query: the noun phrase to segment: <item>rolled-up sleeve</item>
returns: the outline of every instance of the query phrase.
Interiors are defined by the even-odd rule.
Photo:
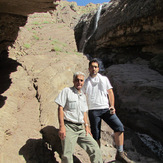
[[[111,84],[109,79],[106,77],[106,86],[107,90],[112,89],[113,88]]]
[[[59,94],[55,100],[55,104],[56,102],[57,104],[62,106],[64,108],[66,104],[67,98],[67,92],[68,88],[64,88]]]

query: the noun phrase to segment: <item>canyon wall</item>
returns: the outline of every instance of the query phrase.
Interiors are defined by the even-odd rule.
[[[78,49],[91,58],[100,58],[103,62],[105,69],[106,67],[104,74],[108,76],[114,88],[116,99],[117,112],[125,125],[138,132],[150,135],[163,143],[163,99],[162,101],[163,93],[163,75],[162,77],[163,69],[163,19],[162,15],[163,11],[163,1],[159,0],[132,1],[128,0],[112,0],[108,3],[103,4],[98,23],[96,19],[97,14],[92,13],[82,16],[75,28],[75,37]],[[97,22],[98,27],[94,32],[94,27]],[[93,30],[94,34],[92,35]]]
[[[7,0],[0,0],[0,98],[0,162],[4,163],[9,162],[17,163],[28,162],[41,162],[45,163],[50,162],[61,162],[61,145],[58,136],[57,106],[54,102],[55,98],[62,89],[67,86],[72,86],[72,76],[75,71],[83,71],[88,76],[88,61],[87,57],[77,51],[73,30],[81,16],[86,20],[87,26],[78,33],[79,38],[83,36],[82,40],[86,40],[93,29],[95,14],[99,5],[95,5],[91,3],[86,6],[79,6],[74,2],[61,1],[55,2],[48,0],[23,1],[15,0],[11,2]],[[142,163],[151,162],[158,162],[158,160],[151,151],[144,146],[136,136],[134,130],[140,130],[143,134],[147,123],[152,127],[145,132],[159,140],[162,140],[162,131],[160,132],[162,125],[162,101],[160,100],[162,95],[162,77],[159,73],[148,68],[150,55],[145,56],[144,59],[131,56],[133,55],[126,56],[126,48],[122,49],[120,45],[116,45],[116,48],[104,48],[100,51],[100,45],[97,50],[101,52],[101,59],[104,61],[106,70],[105,73],[110,79],[115,91],[117,112],[126,126],[134,129],[129,132],[126,128],[125,137],[125,148],[129,157],[136,162]],[[101,149],[103,158],[106,162],[114,160],[116,152],[113,139],[113,131],[103,123],[102,128],[102,132]],[[88,155],[77,145],[74,155],[75,162],[89,162]],[[107,5],[112,6],[112,11],[119,4],[126,3],[129,1],[112,1]],[[101,17],[109,12],[106,3],[102,9]],[[85,51],[88,45],[94,43],[93,36],[85,47]],[[146,1],[142,4],[139,0],[138,2],[145,6],[154,1]],[[101,29],[104,23],[100,17]],[[90,50],[94,52],[95,48],[90,46]],[[100,57],[94,53],[91,57]],[[156,136],[155,132],[160,133],[160,137]],[[133,6],[137,6],[136,1]],[[78,38],[77,43],[79,50]],[[108,50],[113,53],[108,53]],[[85,35],[86,31],[87,37]]]

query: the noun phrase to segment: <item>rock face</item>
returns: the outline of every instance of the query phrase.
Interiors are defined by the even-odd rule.
[[[9,77],[10,73],[16,71],[17,66],[20,65],[17,61],[12,59],[13,58],[8,58],[8,47],[13,45],[14,42],[18,36],[19,27],[20,27],[24,26],[27,22],[27,15],[36,12],[45,12],[51,9],[55,9],[57,5],[53,3],[55,3],[55,1],[51,0],[43,0],[37,1],[39,0],[29,1],[13,0],[12,3],[9,1],[1,0],[0,3],[0,74],[1,78],[0,85],[0,94],[1,94],[8,89],[11,83],[11,81]],[[0,101],[1,101],[0,105],[3,105],[6,98],[0,95]]]
[[[55,2],[59,0],[30,0],[26,1],[20,0],[12,0],[12,4],[11,1],[7,0],[0,0],[0,11],[1,13],[5,13],[17,15],[21,15],[28,16],[26,15],[31,14],[35,12],[45,12],[47,11],[56,9],[56,7]]]
[[[162,17],[163,7],[163,1],[159,0],[134,1],[126,0],[113,0],[108,3],[103,5],[98,23],[98,27],[92,36],[91,35],[94,29],[97,12],[82,16],[75,28],[75,34],[78,50],[83,52],[94,58],[101,58],[106,69],[105,73],[109,78],[114,88],[116,98],[117,112],[125,125],[141,133],[144,133],[149,135],[163,143],[162,135],[163,127],[163,75],[162,77],[163,69],[163,21]]]
[[[88,70],[88,58],[82,54],[77,52],[73,28],[82,13],[90,11],[89,5],[94,9],[97,5],[90,4],[84,7],[77,6],[76,3],[60,2],[56,10],[53,10],[54,4],[50,1],[46,0],[32,1],[27,2],[23,1],[15,0],[11,2],[0,0],[0,11],[0,85],[0,159],[0,163],[37,162],[48,163],[46,162],[61,163],[60,155],[62,154],[60,140],[57,135],[58,129],[57,110],[57,106],[54,102],[55,98],[64,87],[72,86],[72,76],[75,71],[83,71],[87,76]],[[128,156],[136,162],[142,163],[151,162],[158,162],[149,150],[145,148],[132,131],[127,133],[125,137],[125,150],[127,150]],[[106,162],[114,160],[116,152],[113,139],[113,131],[103,122],[102,129],[102,140],[101,149],[103,158]],[[89,163],[88,155],[77,145],[74,155],[74,162]],[[117,90],[117,97],[121,95]],[[120,79],[118,83],[123,83]],[[136,139],[136,146],[134,143]],[[48,12],[40,13],[44,11]]]
[[[78,50],[82,51],[84,45],[84,53],[89,55],[95,57],[101,58],[106,66],[113,64],[117,64],[121,63],[132,62],[135,58],[140,57],[146,59],[150,62],[150,66],[158,71],[162,73],[163,72],[162,61],[163,60],[162,55],[163,51],[162,47],[163,29],[163,22],[162,18],[163,6],[163,2],[160,0],[152,0],[140,1],[140,0],[132,2],[128,0],[113,0],[106,4],[103,5],[97,29],[92,37],[88,41],[85,46],[85,40],[91,35],[95,21],[96,14],[91,14],[83,16],[75,28],[75,36],[77,44]]]
[[[45,145],[47,131],[49,134],[49,139],[53,136],[53,132],[54,131],[49,127],[53,125],[53,129],[58,128],[57,111],[57,106],[54,102],[54,100],[63,87],[72,86],[72,77],[73,73],[80,70],[87,74],[87,68],[88,62],[87,58],[80,53],[77,52],[72,28],[69,23],[70,18],[64,14],[64,18],[62,17],[63,8],[67,5],[59,6],[60,11],[51,10],[50,12],[29,14],[28,17],[20,15],[5,13],[1,14],[1,23],[0,27],[1,31],[0,43],[1,47],[0,54],[0,94],[1,92],[0,101],[0,163],[13,162],[13,163],[24,162],[59,162],[60,160],[58,154],[54,154],[54,149],[60,154],[60,144],[55,144],[56,149],[53,145],[53,150],[50,150],[49,144]],[[59,143],[56,136],[57,132],[54,133],[57,142]],[[72,14],[79,16],[75,11]],[[59,11],[62,14],[56,16]],[[60,22],[61,18],[64,22]],[[50,128],[51,134],[48,132]],[[66,7],[70,9],[70,6]]]
[[[126,126],[141,133],[147,134],[163,143],[163,136],[162,138],[163,132],[163,99],[162,101],[163,93],[163,76],[157,72],[146,67],[142,65],[132,64],[120,64],[118,65],[114,65],[109,67],[106,71],[107,75],[111,80],[113,84],[114,89],[116,93],[116,97],[117,111],[122,120]]]

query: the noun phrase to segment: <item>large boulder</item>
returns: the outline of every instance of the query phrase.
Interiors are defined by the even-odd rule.
[[[109,67],[106,71],[106,75],[108,76],[112,83],[116,97],[116,102],[117,112],[121,118],[125,126],[127,126],[136,131],[149,135],[163,143],[163,100],[162,101],[163,93],[163,76],[157,72],[153,70],[148,69],[145,65],[124,64],[120,64],[118,65],[114,65]]]

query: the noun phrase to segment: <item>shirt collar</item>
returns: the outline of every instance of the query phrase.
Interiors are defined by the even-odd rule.
[[[72,88],[73,88],[74,93],[78,94],[79,95],[83,95],[83,91],[81,90],[80,94],[77,89],[73,86]]]

